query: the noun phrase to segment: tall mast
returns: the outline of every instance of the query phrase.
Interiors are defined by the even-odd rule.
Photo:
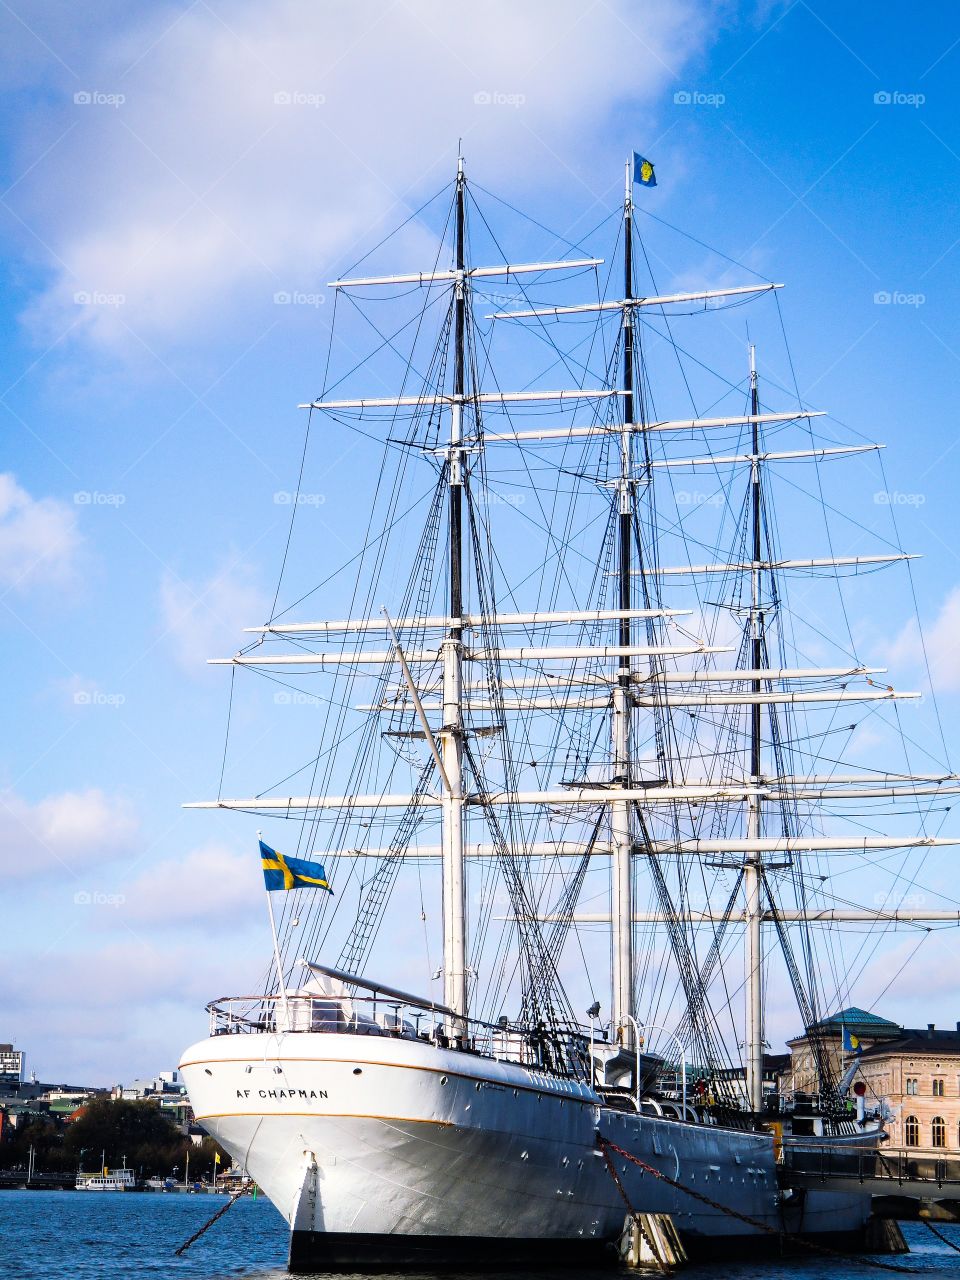
[[[614,801],[611,807],[612,879],[611,887],[613,1023],[622,1029],[623,1044],[630,1045],[633,1039],[631,1019],[634,1015],[632,854],[633,844],[630,802]],[[632,295],[632,179],[630,163],[626,167],[624,211],[624,280],[622,388],[624,392],[624,425],[621,433],[620,470],[618,485],[618,608],[630,610],[633,525],[632,428],[634,420]],[[623,655],[618,664],[618,680],[613,693],[612,750],[615,784],[627,790],[631,785],[631,657]],[[624,615],[619,622],[619,646],[626,648],[631,645],[631,621]]]
[[[448,456],[449,512],[449,608],[451,626],[443,645],[443,725],[440,733],[442,757],[448,785],[444,789],[442,812],[442,885],[444,1003],[463,1017],[467,1015],[466,964],[466,912],[464,854],[462,649],[463,586],[462,545],[463,476],[462,421],[465,373],[466,285],[465,274],[465,176],[462,156],[458,161],[455,204],[454,352],[453,389]],[[451,1018],[446,1031],[454,1036],[463,1034],[463,1024]]]
[[[759,1112],[762,1102],[763,1010],[762,991],[762,910],[760,896],[762,859],[760,853],[749,853],[744,864],[746,933],[745,944],[745,999],[746,1003],[745,1036],[747,1102],[751,1111]],[[752,426],[751,498],[752,563],[751,572],[750,647],[750,667],[755,671],[763,668],[763,633],[764,619],[761,601],[761,505],[759,447],[759,405],[755,347],[750,345],[750,387]],[[758,699],[750,708],[750,777],[754,787],[759,788],[761,769],[761,706]],[[747,834],[751,840],[760,835],[760,800],[756,794],[748,799]],[[755,694],[761,692],[761,680],[754,678],[750,687]]]

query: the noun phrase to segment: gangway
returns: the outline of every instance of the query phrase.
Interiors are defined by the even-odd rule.
[[[839,1192],[870,1191],[874,1197],[874,1213],[878,1216],[905,1219],[928,1215],[960,1222],[960,1158],[946,1155],[939,1156],[909,1148],[879,1150],[869,1146],[836,1148],[810,1145],[795,1147],[784,1144],[778,1166],[778,1180],[782,1188],[832,1190]]]

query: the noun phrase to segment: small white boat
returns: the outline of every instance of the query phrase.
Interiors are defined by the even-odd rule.
[[[125,1191],[136,1190],[136,1179],[133,1171],[125,1167],[111,1171],[105,1169],[98,1173],[88,1174],[78,1173],[75,1186],[77,1190],[102,1191]]]

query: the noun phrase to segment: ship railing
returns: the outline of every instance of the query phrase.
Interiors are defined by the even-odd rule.
[[[941,1155],[915,1148],[879,1149],[868,1144],[835,1146],[804,1143],[799,1147],[784,1143],[781,1162],[786,1170],[828,1183],[833,1179],[855,1179],[863,1183],[887,1183],[892,1186],[925,1183],[960,1192],[960,1158],[946,1154]]]
[[[289,993],[285,996],[271,995],[221,997],[209,1003],[210,1035],[273,1033],[317,1033],[382,1036],[418,1041],[567,1076],[582,1074],[580,1056],[585,1060],[586,1037],[571,1036],[566,1044],[555,1040],[542,1031],[512,1024],[506,1018],[493,1023],[473,1018],[462,1019],[463,1035],[449,1037],[441,1010],[385,996],[335,996],[313,993]]]

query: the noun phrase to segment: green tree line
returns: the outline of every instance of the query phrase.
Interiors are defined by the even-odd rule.
[[[4,1138],[0,1145],[0,1169],[26,1168],[32,1144],[36,1171],[74,1173],[81,1167],[89,1173],[100,1169],[101,1153],[108,1169],[120,1168],[124,1161],[139,1177],[171,1176],[175,1166],[182,1180],[189,1151],[191,1178],[212,1178],[216,1153],[221,1153],[220,1173],[230,1166],[230,1158],[211,1137],[205,1137],[199,1147],[190,1142],[170,1116],[152,1102],[95,1097],[84,1104],[81,1114],[71,1122],[60,1122],[52,1116],[38,1115],[22,1119],[15,1128],[4,1125]]]

